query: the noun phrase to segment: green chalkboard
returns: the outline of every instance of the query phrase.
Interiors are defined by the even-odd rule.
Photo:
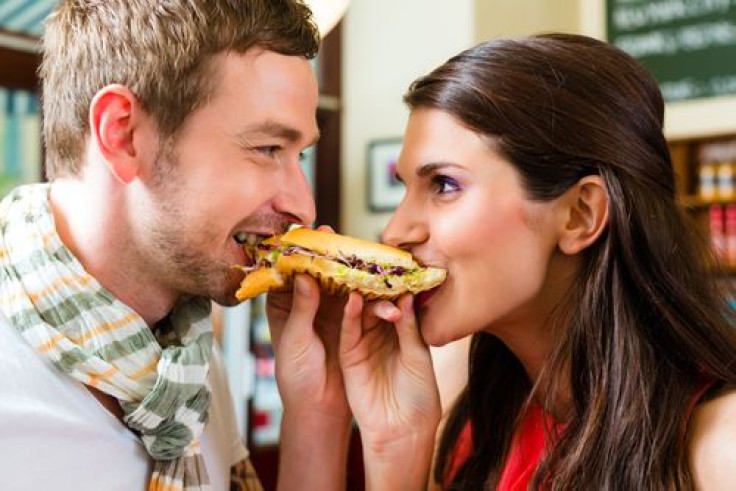
[[[606,0],[606,33],[609,41],[635,57],[654,74],[659,83],[665,98],[668,102],[736,94],[736,0]]]

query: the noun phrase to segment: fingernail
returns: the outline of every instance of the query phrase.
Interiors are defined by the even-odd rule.
[[[405,296],[402,300],[404,308],[408,309],[406,310],[411,310],[413,307],[414,296],[412,295],[405,295]]]
[[[378,312],[380,317],[387,318],[400,314],[400,312],[395,305],[388,303],[381,303],[378,307]]]
[[[295,289],[296,293],[303,296],[308,295],[309,291],[309,287],[307,278],[302,275],[297,275],[295,279]]]

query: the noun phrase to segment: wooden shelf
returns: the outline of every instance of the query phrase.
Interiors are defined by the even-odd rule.
[[[669,141],[672,163],[676,175],[677,193],[677,199],[690,218],[695,233],[705,238],[715,246],[712,233],[713,221],[718,216],[711,213],[711,207],[718,206],[736,205],[736,195],[732,198],[723,198],[716,196],[711,199],[705,199],[699,194],[700,178],[700,171],[703,163],[728,162],[736,162],[736,127],[733,133]],[[720,263],[713,264],[709,269],[712,274],[729,281],[736,281],[736,265],[729,265],[722,258]],[[721,226],[721,234],[728,237],[727,216],[731,211],[724,210],[721,214],[723,222]]]
[[[684,208],[696,210],[709,207],[713,205],[723,205],[736,204],[736,196],[729,199],[722,198],[708,199],[704,199],[698,196],[689,195],[679,197],[679,201]]]
[[[27,90],[33,92],[38,92],[38,80],[36,72],[41,60],[40,54],[26,51],[14,49],[5,45],[0,45],[0,64],[3,68],[0,72],[0,86],[9,89],[16,89]]]

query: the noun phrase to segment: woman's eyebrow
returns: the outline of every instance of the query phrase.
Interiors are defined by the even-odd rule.
[[[453,166],[456,165],[448,162],[432,162],[417,166],[415,170],[415,175],[420,178],[426,177],[441,168]],[[404,183],[404,182],[397,170],[395,177],[399,182]]]
[[[431,174],[441,168],[452,166],[456,165],[448,162],[432,162],[416,166],[415,173],[417,177],[425,177]]]

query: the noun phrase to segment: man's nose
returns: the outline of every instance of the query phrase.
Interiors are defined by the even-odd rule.
[[[283,181],[280,185],[281,189],[274,202],[274,207],[277,212],[290,216],[294,222],[304,225],[310,225],[316,220],[316,209],[314,199],[310,185],[300,164],[297,162],[288,165],[285,172],[282,177]]]

